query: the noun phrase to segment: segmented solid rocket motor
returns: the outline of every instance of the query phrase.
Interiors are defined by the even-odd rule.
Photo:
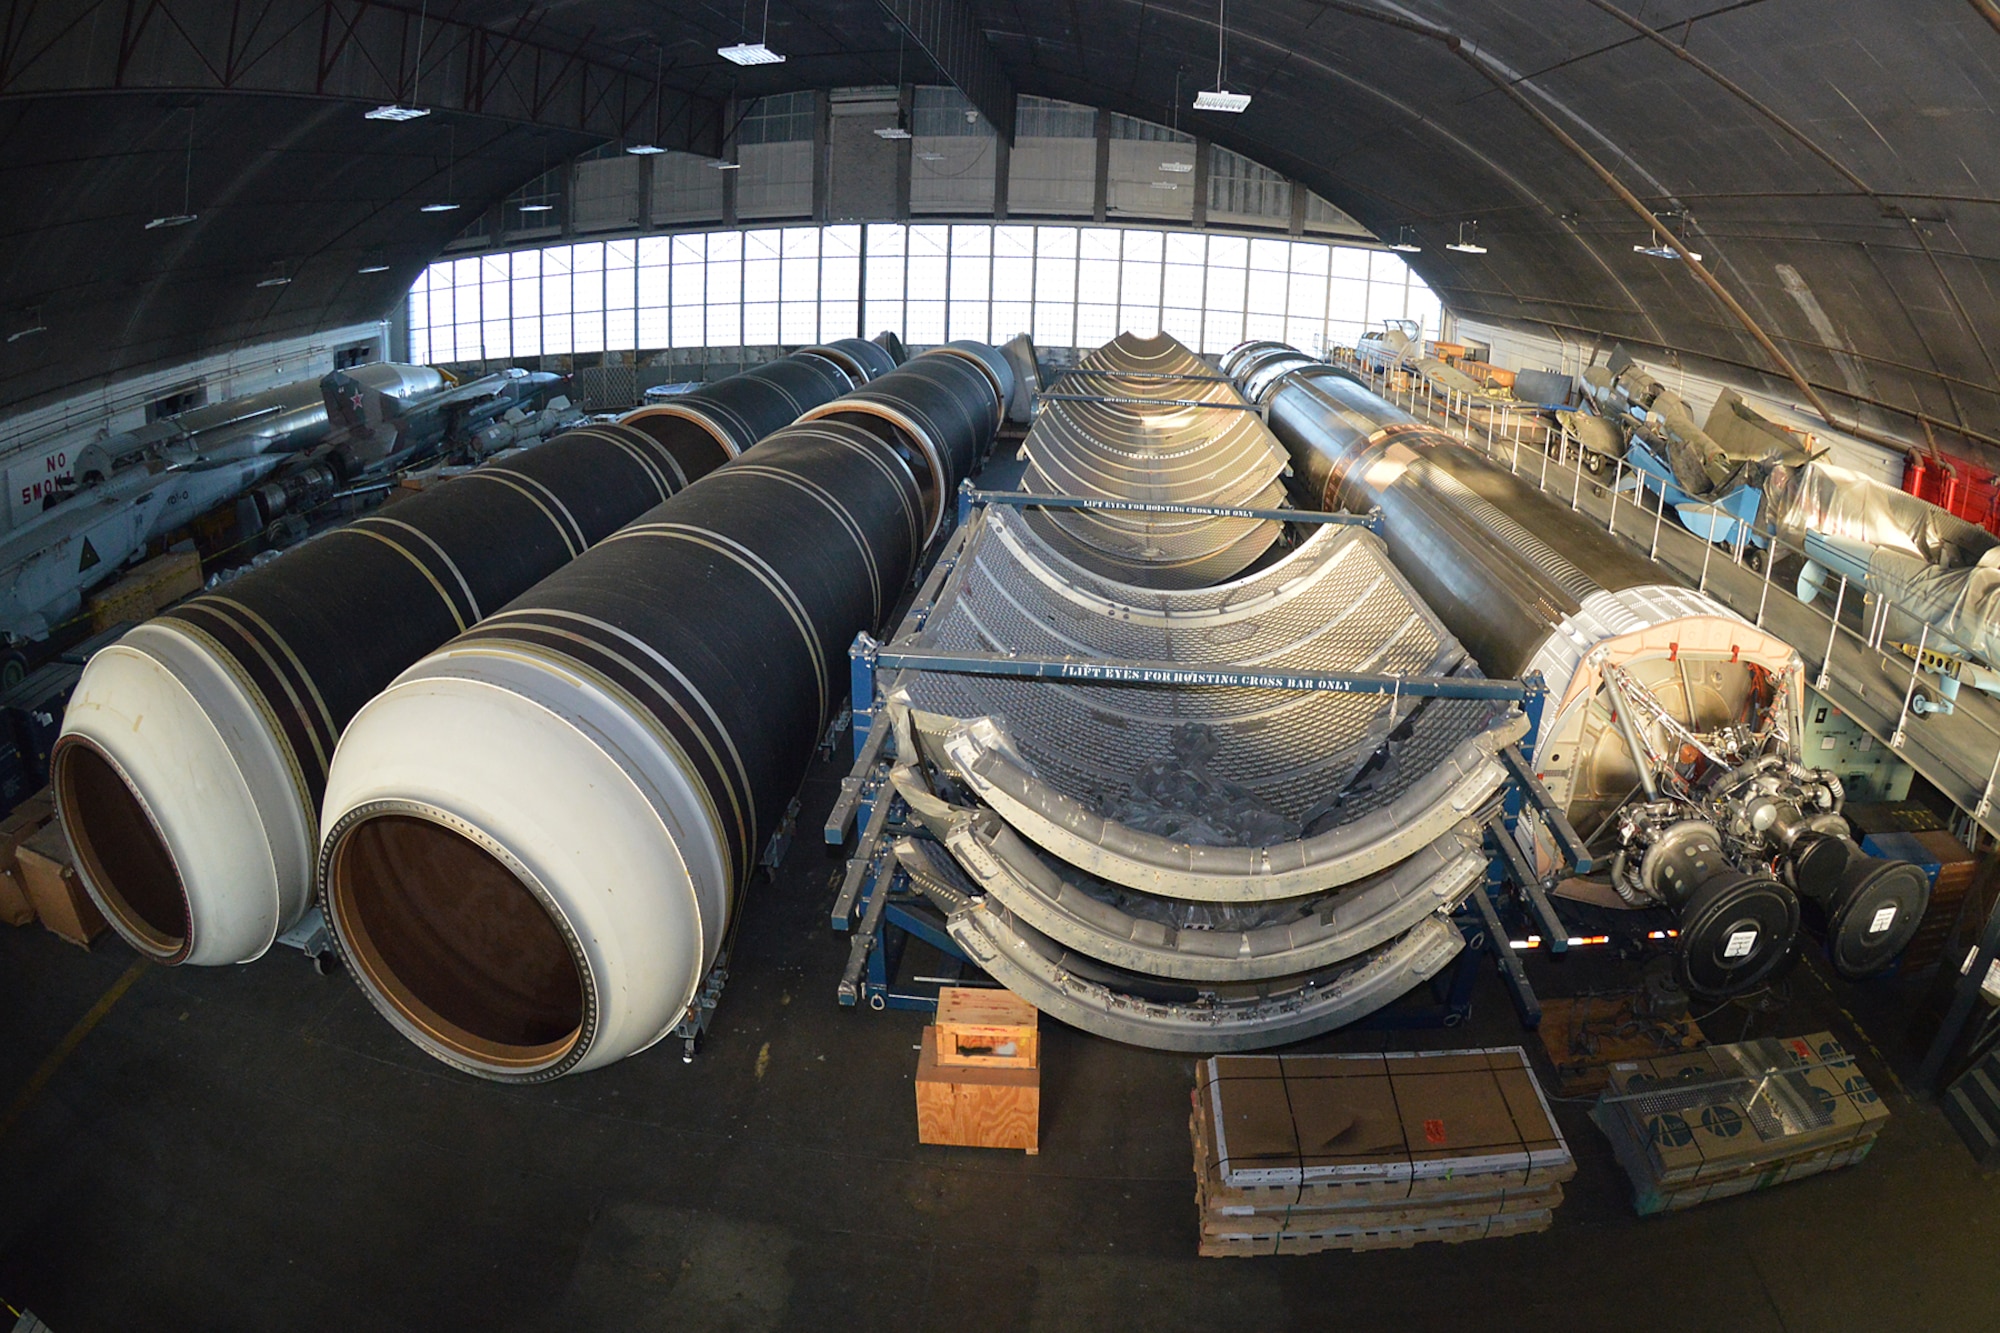
[[[992,437],[999,401],[986,376],[957,357],[923,357],[867,386],[869,412],[801,422],[766,439],[410,668],[359,713],[342,738],[327,785],[320,878],[328,923],[359,984],[389,1021],[425,1051],[465,1071],[504,1081],[536,1081],[609,1063],[650,1046],[675,1028],[717,956],[741,894],[829,724],[847,680],[847,645],[891,614],[937,516],[906,455],[865,423],[930,417],[974,423],[970,433],[927,436],[939,472],[955,477]]]
[[[831,362],[811,359],[750,371],[737,379],[777,382],[783,391],[760,393],[727,432],[655,435],[616,423],[579,429],[321,535],[278,559],[143,625],[93,657],[75,691],[52,759],[52,788],[86,888],[119,933],[144,955],[166,963],[221,964],[255,959],[311,906],[319,802],[336,739],[352,714],[408,665],[766,433],[848,386]]]

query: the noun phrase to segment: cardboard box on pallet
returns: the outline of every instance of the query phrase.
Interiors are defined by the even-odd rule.
[[[1453,1053],[1334,1056],[1216,1057],[1198,1066],[1191,1131],[1205,1255],[1307,1253],[1325,1249],[1372,1249],[1545,1229],[1575,1166],[1519,1047]]]
[[[1642,1213],[1664,1211],[1769,1186],[1860,1161],[1889,1114],[1852,1059],[1829,1033],[1804,1037],[1754,1041],[1613,1067],[1611,1086],[1591,1112],[1635,1186],[1635,1202]]]
[[[75,872],[70,846],[59,823],[49,822],[21,843],[16,854],[24,890],[45,927],[64,939],[88,949],[92,941],[107,930],[109,926],[84,889]]]
[[[0,822],[0,921],[17,926],[31,924],[35,919],[35,908],[26,893],[17,858],[19,846],[53,818],[53,804],[46,789],[20,804]]]

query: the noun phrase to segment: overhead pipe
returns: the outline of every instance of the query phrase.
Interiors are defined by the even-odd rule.
[[[318,809],[336,740],[352,715],[409,664],[512,599],[647,509],[682,489],[808,406],[840,391],[844,383],[826,362],[812,362],[805,372],[748,373],[789,385],[787,396],[737,397],[727,380],[715,395],[744,409],[733,419],[714,417],[718,434],[605,424],[570,431],[320,536],[279,558],[140,626],[92,658],[76,688],[52,757],[52,788],[60,817],[76,853],[80,880],[116,930],[143,955],[164,963],[225,964],[256,959],[311,906]]]
[[[328,782],[319,873],[325,915],[338,946],[372,1004],[419,1048],[464,1071],[501,1081],[534,1082],[607,1064],[644,1049],[674,1030],[717,959],[743,892],[839,705],[852,638],[889,617],[925,546],[929,498],[907,455],[863,417],[805,420],[761,442],[418,663],[361,710],[342,738]],[[974,454],[992,438],[987,379],[957,358],[932,358],[957,384],[952,412],[977,424],[963,445]],[[943,412],[944,379],[907,367],[861,390],[874,405],[912,411],[898,390]]]

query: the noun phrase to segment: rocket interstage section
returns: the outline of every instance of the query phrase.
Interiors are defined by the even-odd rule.
[[[1390,565],[1379,539],[1357,527],[1321,527],[1294,552],[1249,576],[1201,589],[1150,589],[1114,581],[1058,554],[1022,513],[990,506],[972,518],[951,573],[919,628],[898,637],[885,652],[1073,661],[1060,679],[1034,680],[939,670],[900,671],[884,688],[899,750],[893,785],[931,835],[895,847],[903,870],[947,912],[951,935],[981,967],[1046,1011],[1111,1038],[1170,1049],[1225,1050],[1269,1045],[1337,1027],[1391,1001],[1450,962],[1462,941],[1447,917],[1484,872],[1477,819],[1506,781],[1496,753],[1523,733],[1519,710],[1489,700],[1206,684],[1204,674],[1343,672],[1432,677],[1471,670],[1465,652]],[[1152,684],[1092,681],[1091,663],[1171,662]]]
[[[1023,489],[1034,494],[1267,509],[1283,503],[1284,451],[1235,385],[1170,337],[1123,335],[1087,356],[1045,394],[1025,445]],[[1028,521],[1045,541],[1067,558],[1107,577],[1146,587],[1193,588],[1233,577],[1262,557],[1278,537],[1280,524],[1260,519],[1082,509],[1028,510]]]

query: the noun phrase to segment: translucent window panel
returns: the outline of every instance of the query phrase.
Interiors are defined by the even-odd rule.
[[[708,345],[705,334],[705,305],[698,300],[690,298],[673,306],[671,320],[671,345],[676,348],[696,348]],[[699,269],[695,280],[699,283]]]
[[[1114,228],[1083,228],[1078,231],[1078,258],[1082,260],[1119,260],[1121,232]]]
[[[1168,308],[1162,311],[1161,330],[1186,346],[1197,349],[1201,346],[1202,313],[1199,309],[1179,308]]]
[[[1256,239],[1251,241],[1249,268],[1260,270],[1267,270],[1281,273],[1289,271],[1291,255],[1291,243],[1277,240]]]
[[[605,350],[634,350],[637,346],[637,290],[636,285],[638,244],[633,239],[605,243]]]
[[[781,302],[779,334],[777,341],[786,344],[808,344],[820,341],[819,329],[819,305],[817,301],[787,301]]]
[[[1207,271],[1205,307],[1211,312],[1219,310],[1233,313],[1240,319],[1245,306],[1245,270],[1211,266]]]
[[[1206,235],[1168,232],[1164,236],[1164,259],[1167,263],[1203,266],[1207,261],[1207,243],[1209,239]]]
[[[828,257],[857,257],[861,251],[862,228],[855,225],[832,225],[817,229],[821,254]]]
[[[606,351],[632,351],[638,347],[637,334],[637,309],[627,302],[606,310],[604,314],[604,345]]]
[[[1425,337],[1435,338],[1441,327],[1441,306],[1436,296],[1423,284],[1413,278],[1407,289],[1406,308],[1406,317],[1421,321]]]
[[[450,325],[433,326],[427,339],[422,360],[427,362],[448,363],[454,360],[455,342]]]
[[[427,364],[433,360],[432,342],[427,327],[417,325],[412,323],[409,339],[409,354],[414,364]]]
[[[1249,272],[1245,312],[1282,320],[1287,310],[1289,279],[1285,273],[1252,268]],[[1275,333],[1252,335],[1264,337],[1276,337]]]
[[[900,298],[892,299],[878,299],[871,296],[865,303],[863,327],[871,333],[884,330],[899,331],[904,328],[904,305]]]
[[[705,263],[705,249],[706,235],[701,233],[680,234],[671,239],[672,261],[676,263]]]
[[[545,312],[542,321],[542,352],[546,355],[568,355],[574,351],[572,317],[567,313],[555,313]]]
[[[1076,309],[1075,345],[1080,348],[1093,349],[1110,341],[1118,335],[1117,306],[1079,303]]]
[[[1207,262],[1211,268],[1223,267],[1246,268],[1249,243],[1247,238],[1237,236],[1215,235],[1209,238]]]
[[[1200,309],[1203,304],[1206,274],[1204,269],[1199,265],[1167,263],[1163,269],[1163,305],[1168,308]]]
[[[860,306],[858,301],[850,299],[841,301],[823,300],[820,307],[820,340],[831,341],[854,336],[864,336],[865,332],[860,322]]]
[[[1400,255],[1392,252],[1372,252],[1369,256],[1370,264],[1369,275],[1372,282],[1390,284],[1401,287],[1409,270],[1407,263]]]
[[[816,259],[821,252],[819,229],[808,227],[792,227],[780,232],[782,257],[789,260]]]
[[[480,325],[474,324],[460,324],[455,327],[456,349],[456,360],[463,361],[484,360],[485,356],[480,335]]]
[[[670,237],[644,237],[637,240],[637,263],[641,268],[665,265],[671,262],[672,252],[672,243]]]
[[[707,308],[706,323],[706,347],[730,347],[744,344],[742,325],[742,306],[740,302],[732,301],[722,303],[710,302]]]
[[[797,256],[789,255],[781,261],[781,277],[780,298],[787,301],[816,300],[820,290],[820,261],[815,253]]]
[[[1014,247],[1002,243],[999,233],[1020,229],[998,228],[996,232],[996,254],[992,261],[991,286],[996,299],[1028,300],[1032,297],[1034,284],[1034,260],[1030,257],[1032,250],[1021,253],[1007,253]],[[1028,244],[1032,246],[1031,235]]]
[[[656,350],[672,346],[671,311],[666,308],[641,308],[637,313],[635,348],[645,350]]]
[[[964,300],[984,302],[990,294],[991,260],[983,254],[953,254],[950,275],[950,299],[955,302]]]
[[[569,247],[552,247],[542,251],[541,281],[542,353],[557,355],[568,354],[572,349],[571,322],[572,279]]]
[[[942,226],[911,226],[908,235],[908,253],[906,275],[906,292],[908,300],[941,301],[947,298],[949,228]]]
[[[743,298],[747,301],[776,301],[779,297],[780,261],[775,258],[746,258],[742,265],[742,284]]]
[[[637,272],[637,305],[641,310],[662,309],[671,305],[671,292],[670,269],[665,266],[641,266]]]
[[[1282,313],[1266,312],[1253,308],[1243,319],[1243,340],[1284,340],[1286,321]]]
[[[842,301],[851,304],[859,298],[860,261],[857,257],[829,255],[821,259],[818,286],[819,298],[824,302]]]
[[[1329,271],[1329,248],[1323,245],[1299,242],[1290,245],[1290,271],[1294,274],[1318,276],[1324,277]]]
[[[1164,233],[1155,231],[1133,229],[1123,231],[1122,257],[1128,262],[1135,261],[1160,262],[1163,257]]]
[[[1365,280],[1369,276],[1371,252],[1353,247],[1328,247],[1330,271],[1333,277]]]
[[[1318,353],[1321,349],[1321,341],[1324,336],[1324,321],[1320,315],[1307,316],[1291,316],[1285,322],[1286,330],[1283,340],[1294,347],[1310,353]]]
[[[970,256],[987,256],[992,253],[993,227],[981,224],[956,225],[951,228],[950,244],[953,257]]]
[[[1327,300],[1327,281],[1323,276],[1295,271],[1288,280],[1286,312],[1290,318],[1308,317],[1316,327],[1323,318]]]
[[[1329,345],[1336,346],[1353,347],[1364,333],[1367,326],[1356,322],[1334,321],[1329,323],[1326,337]]]
[[[931,346],[946,342],[946,302],[941,300],[912,299],[907,302],[903,336],[905,342],[914,346]]]
[[[1133,254],[1133,245],[1128,234],[1126,254],[1121,270],[1121,328],[1144,336],[1158,331],[1162,288],[1162,265],[1155,259],[1136,258]],[[1156,243],[1151,249],[1156,256],[1160,248]]]
[[[1003,301],[995,300],[992,305],[991,325],[992,329],[991,341],[998,343],[1008,340],[1017,334],[1030,332],[1032,327],[1033,307],[1030,301]]]
[[[480,280],[480,269],[482,261],[477,258],[452,261],[453,274],[452,279],[454,288],[476,287]]]
[[[509,256],[505,254],[483,256],[479,263],[479,280],[482,285],[507,282],[509,278]]]
[[[989,302],[983,298],[955,298],[949,304],[948,333],[950,340],[969,339],[984,342],[989,341]],[[955,260],[955,265],[964,261]],[[954,268],[954,283],[957,277]]]
[[[707,258],[711,266],[719,261],[732,262],[740,260],[743,254],[743,243],[744,233],[732,231],[707,233]]]
[[[871,258],[887,255],[901,255],[905,253],[907,238],[907,228],[899,224],[870,224],[866,229],[867,250]]]
[[[1365,323],[1369,318],[1369,288],[1367,283],[1335,277],[1329,285],[1328,318],[1332,320]]]
[[[1074,303],[1076,287],[1076,260],[1043,256],[1036,260],[1034,299],[1037,305],[1047,304],[1068,306]]]
[[[1205,314],[1202,341],[1199,351],[1215,354],[1225,352],[1244,340],[1244,321],[1241,312],[1211,308]]]
[[[869,301],[901,301],[905,290],[905,259],[899,254],[879,254],[871,253],[868,258],[866,273],[866,296]]]
[[[1117,260],[1101,259],[1084,259],[1078,261],[1077,296],[1078,301],[1115,306],[1119,298],[1119,264]]]
[[[1076,310],[1072,300],[1043,300],[1038,297],[1033,309],[1034,327],[1032,331],[1032,339],[1039,347],[1067,347],[1075,345],[1074,324]]]
[[[1077,253],[1078,229],[1071,227],[1041,227],[1035,229],[1037,254],[1042,257],[1065,258],[1075,259]]]
[[[505,358],[512,355],[511,322],[509,303],[509,283],[504,281],[482,283],[481,298],[481,342],[488,356]]]
[[[1036,228],[1031,226],[1000,225],[991,228],[992,244],[992,254],[997,258],[1014,258],[1031,256],[1035,253]]]
[[[745,302],[742,307],[742,340],[745,345],[775,344],[779,342],[778,304],[774,301],[766,302]]]

